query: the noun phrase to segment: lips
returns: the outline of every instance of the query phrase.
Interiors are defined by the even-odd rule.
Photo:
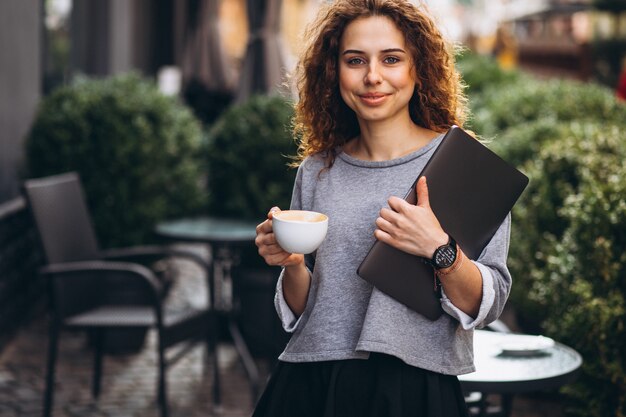
[[[379,93],[369,93],[365,94],[359,95],[359,98],[365,103],[369,105],[377,105],[381,104],[385,101],[388,96],[387,94]]]

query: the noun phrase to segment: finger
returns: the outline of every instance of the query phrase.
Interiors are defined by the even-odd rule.
[[[400,198],[395,196],[391,196],[388,200],[389,207],[398,213],[402,213],[411,205],[403,199]]]
[[[416,185],[417,201],[417,205],[421,207],[430,208],[429,198],[429,194],[427,182],[425,175],[418,180]]]
[[[388,233],[380,229],[376,229],[374,232],[374,235],[376,239],[384,243],[390,244],[393,240],[392,236]]]
[[[272,239],[268,239],[268,242],[263,245],[267,250],[270,253],[275,254],[280,252],[284,252],[287,253],[276,241],[273,237]]]
[[[272,232],[272,234],[264,234],[258,235],[255,239],[255,244],[260,250],[260,248],[274,245],[278,245],[275,239]]]
[[[264,258],[267,264],[277,266],[284,266],[287,261],[292,254],[284,252],[281,253],[276,255],[266,255]]]
[[[265,258],[270,257],[285,257],[290,255],[291,253],[285,251],[281,246],[277,244],[262,244],[258,246],[258,252],[261,256]]]
[[[389,222],[393,223],[397,223],[397,222],[401,216],[399,213],[389,208],[386,208],[386,207],[381,209],[379,213],[379,217],[381,217]]]
[[[389,234],[391,234],[393,231],[395,227],[391,222],[386,219],[382,217],[378,217],[375,222],[377,228]]]
[[[268,219],[256,226],[256,230],[257,236],[261,234],[268,234],[272,232],[273,230],[272,225],[272,221]]]
[[[269,211],[267,215],[268,219],[269,219],[273,218],[273,214],[276,212],[277,212],[281,211],[279,207],[275,206],[269,210]]]
[[[265,258],[270,256],[272,257],[283,256],[287,256],[291,254],[289,253],[284,251],[280,246],[276,245],[269,245],[261,247],[260,247],[258,251],[261,256]]]

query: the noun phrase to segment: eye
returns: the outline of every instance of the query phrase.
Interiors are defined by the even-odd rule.
[[[394,64],[400,62],[400,59],[394,56],[388,56],[390,57],[386,57],[383,62],[387,64]]]
[[[350,65],[359,65],[364,63],[366,62],[362,59],[358,57],[352,57],[347,60],[347,64]]]

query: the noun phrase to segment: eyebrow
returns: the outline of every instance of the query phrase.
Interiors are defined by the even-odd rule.
[[[380,51],[383,53],[394,53],[392,52],[398,53],[402,53],[406,54],[406,51],[400,48],[390,48]],[[364,51],[350,49],[343,52],[342,55],[353,54],[364,54]]]

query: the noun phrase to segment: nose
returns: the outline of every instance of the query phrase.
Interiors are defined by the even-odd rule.
[[[376,63],[372,62],[369,66],[364,81],[367,84],[373,85],[380,84],[382,81],[382,77],[376,64]]]

